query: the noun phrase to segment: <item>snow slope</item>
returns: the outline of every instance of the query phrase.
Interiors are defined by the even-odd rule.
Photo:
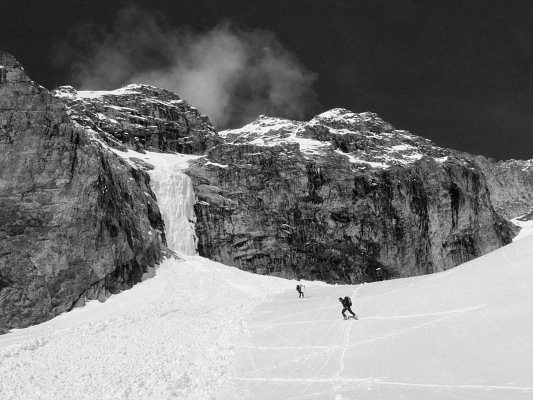
[[[42,324],[0,336],[0,400],[65,399],[218,399],[222,400],[241,399],[474,399],[533,399],[533,236],[529,236],[476,260],[439,274],[356,286],[336,286],[306,282],[308,299],[298,299],[294,282],[271,277],[254,275],[192,255],[182,255],[183,260],[168,259],[158,268],[156,276],[102,303],[94,302]],[[177,171],[187,165],[183,157],[129,152],[122,157],[142,158],[156,167],[151,173],[155,189],[167,226],[174,226],[174,232],[166,232],[182,253],[194,251],[194,240],[190,228],[191,195],[186,179]],[[340,317],[340,306],[337,297],[351,295],[360,321],[343,321]]]
[[[516,218],[509,220],[514,224],[520,227],[521,229],[517,236],[512,240],[515,241],[522,239],[531,235],[533,235],[533,220],[522,220],[524,216]]]
[[[104,303],[90,302],[86,307],[72,311],[40,325],[15,331],[0,337],[0,400],[63,399],[75,400],[88,399],[208,399],[210,393],[223,381],[228,365],[232,359],[234,345],[229,340],[243,331],[242,317],[252,309],[253,305],[265,300],[269,294],[287,289],[287,283],[279,279],[256,276],[191,255],[185,261],[167,260],[158,269],[156,276],[119,295],[113,296]]]
[[[432,275],[357,286],[326,286],[312,290],[308,299],[299,301],[293,292],[280,294],[271,301],[258,307],[253,315],[246,319],[250,337],[238,346],[237,358],[227,383],[217,398],[224,399],[421,399],[533,399],[533,237],[529,236],[480,258],[445,272]],[[337,297],[351,295],[360,319],[356,321],[345,321],[340,318],[340,307]]]

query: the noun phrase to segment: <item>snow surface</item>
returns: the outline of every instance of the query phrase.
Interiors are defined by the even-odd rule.
[[[367,164],[374,168],[386,169],[390,168],[390,164],[380,163],[382,162],[369,161],[362,159],[358,158],[351,154],[342,152],[341,150],[335,150],[335,153],[347,157],[350,162],[356,164],[360,163]]]
[[[273,132],[285,129],[292,131],[295,126],[304,126],[303,122],[296,121],[275,117],[269,117],[262,115],[254,121],[240,128],[221,131],[218,134],[225,139],[229,134],[236,135],[242,135],[249,136],[251,133],[255,136],[263,136]]]
[[[359,113],[359,114],[343,108],[335,108],[324,112],[314,117],[310,122],[326,119],[327,120],[340,120],[344,122],[352,123],[356,123],[362,120],[370,121],[374,114],[367,112]]]
[[[522,221],[519,219],[524,217],[522,216],[523,217],[518,217],[511,220],[510,221],[514,224],[520,227],[521,229],[517,236],[512,240],[515,241],[522,239],[531,235],[533,235],[533,220],[528,220]]]
[[[325,286],[308,290],[310,298],[298,300],[293,290],[276,296],[269,302],[261,305],[245,320],[250,334],[244,342],[240,339],[236,359],[228,381],[216,398],[223,399],[432,399],[533,399],[533,245],[533,235],[456,268],[433,275],[355,286]],[[351,295],[359,321],[343,321],[340,317],[340,307],[337,297]]]
[[[136,89],[138,89],[141,85],[132,84],[121,88],[109,91],[105,91],[101,90],[97,91],[77,91],[77,97],[90,99],[93,98],[99,98],[103,96],[119,96],[123,95],[139,93]]]
[[[234,351],[230,338],[242,334],[244,327],[242,320],[255,304],[266,300],[268,295],[287,289],[287,282],[280,279],[257,276],[192,255],[183,261],[167,260],[158,268],[156,276],[137,285],[131,289],[108,299],[105,303],[91,302],[85,307],[62,315],[40,325],[15,331],[0,337],[0,400],[63,399],[67,400],[98,399],[189,399],[193,400],[206,399],[223,381]]]
[[[299,136],[300,130],[306,124],[299,121],[294,121],[280,118],[260,116],[257,120],[241,128],[228,130],[219,132],[219,135],[224,138],[229,139],[230,135],[234,138],[246,139],[247,143],[253,145],[267,147],[282,145],[287,143],[298,144],[301,152],[305,155],[310,155],[321,154],[329,149],[331,145],[329,142],[325,142],[314,139],[306,138]]]
[[[102,303],[94,302],[42,324],[0,336],[0,400],[121,399],[218,399],[222,400],[245,399],[373,399],[452,400],[533,399],[533,236],[528,236],[485,256],[443,273],[405,279],[353,286],[339,286],[305,282],[307,299],[298,299],[294,281],[251,274],[195,256],[182,255],[183,260],[167,259],[158,267],[156,276]],[[178,170],[187,166],[187,158],[182,156],[128,152],[121,155],[132,162],[139,157],[155,166],[150,175],[164,185],[180,184],[183,194],[162,186],[155,191],[167,226],[174,225],[176,240],[194,240],[190,231],[190,190]],[[352,296],[359,321],[343,321],[338,296]],[[184,212],[173,212],[172,207],[180,207]]]

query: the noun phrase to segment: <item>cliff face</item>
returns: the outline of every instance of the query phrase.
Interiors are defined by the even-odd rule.
[[[220,140],[206,117],[171,92],[149,86],[135,85],[109,92],[77,92],[70,86],[51,92],[31,81],[19,63],[9,54],[0,51],[0,210],[0,331],[39,323],[92,298],[103,299],[110,294],[130,287],[141,279],[145,272],[159,262],[166,249],[163,223],[146,168],[133,166],[113,153],[110,148],[162,151],[177,151],[191,154],[202,153]]]
[[[188,168],[200,201],[195,206],[200,255],[253,272],[338,282],[358,282],[376,279],[380,267],[387,277],[403,277],[445,270],[509,243],[513,235],[510,225],[493,211],[483,174],[477,166],[459,153],[435,147],[430,141],[395,129],[372,113],[355,114],[346,110],[336,109],[320,115],[308,122],[299,122],[263,117],[240,129],[220,133],[226,140]]]
[[[0,210],[0,330],[26,326],[44,321],[91,298],[102,298],[109,294],[129,287],[140,280],[143,273],[159,261],[164,247],[163,222],[146,173],[131,167],[101,144],[91,130],[83,129],[71,120],[62,101],[30,80],[20,64],[9,54],[0,51]]]
[[[533,207],[533,160],[509,160],[496,162],[481,156],[472,157],[483,171],[486,177],[488,187],[491,194],[491,199],[495,209],[499,214],[508,219],[516,218],[532,211]]]
[[[207,117],[201,114],[173,92],[147,85],[130,85],[113,91],[77,91],[70,86],[63,86],[53,92],[66,106],[70,116],[77,124],[94,133],[109,145],[123,150],[127,147],[141,152],[147,149],[188,154],[202,154],[208,149],[219,143],[220,139]]]

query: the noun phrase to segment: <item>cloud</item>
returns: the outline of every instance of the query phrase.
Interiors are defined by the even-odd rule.
[[[318,109],[318,98],[312,87],[318,76],[304,67],[295,56],[285,49],[273,33],[260,29],[245,31],[229,23],[222,23],[208,31],[202,32],[173,28],[163,19],[134,8],[130,8],[120,12],[111,29],[98,28],[93,25],[79,28],[69,41],[62,44],[58,53],[60,63],[70,65],[72,83],[82,89],[113,89],[129,83],[145,83],[171,90],[209,116],[217,128],[235,127],[251,121],[261,114],[297,119],[307,118]]]

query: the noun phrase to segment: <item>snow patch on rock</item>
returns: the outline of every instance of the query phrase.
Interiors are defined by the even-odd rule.
[[[336,108],[317,115],[308,122],[296,121],[280,118],[261,116],[255,121],[241,128],[223,131],[219,134],[229,143],[236,145],[250,145],[264,147],[297,144],[304,158],[323,157],[347,157],[351,164],[363,163],[373,168],[381,169],[399,165],[412,164],[426,158],[442,163],[453,160],[464,163],[465,159],[449,150],[437,147],[431,141],[411,134],[403,130],[397,130],[391,125],[384,121],[376,114],[370,112],[356,113],[340,108]]]

